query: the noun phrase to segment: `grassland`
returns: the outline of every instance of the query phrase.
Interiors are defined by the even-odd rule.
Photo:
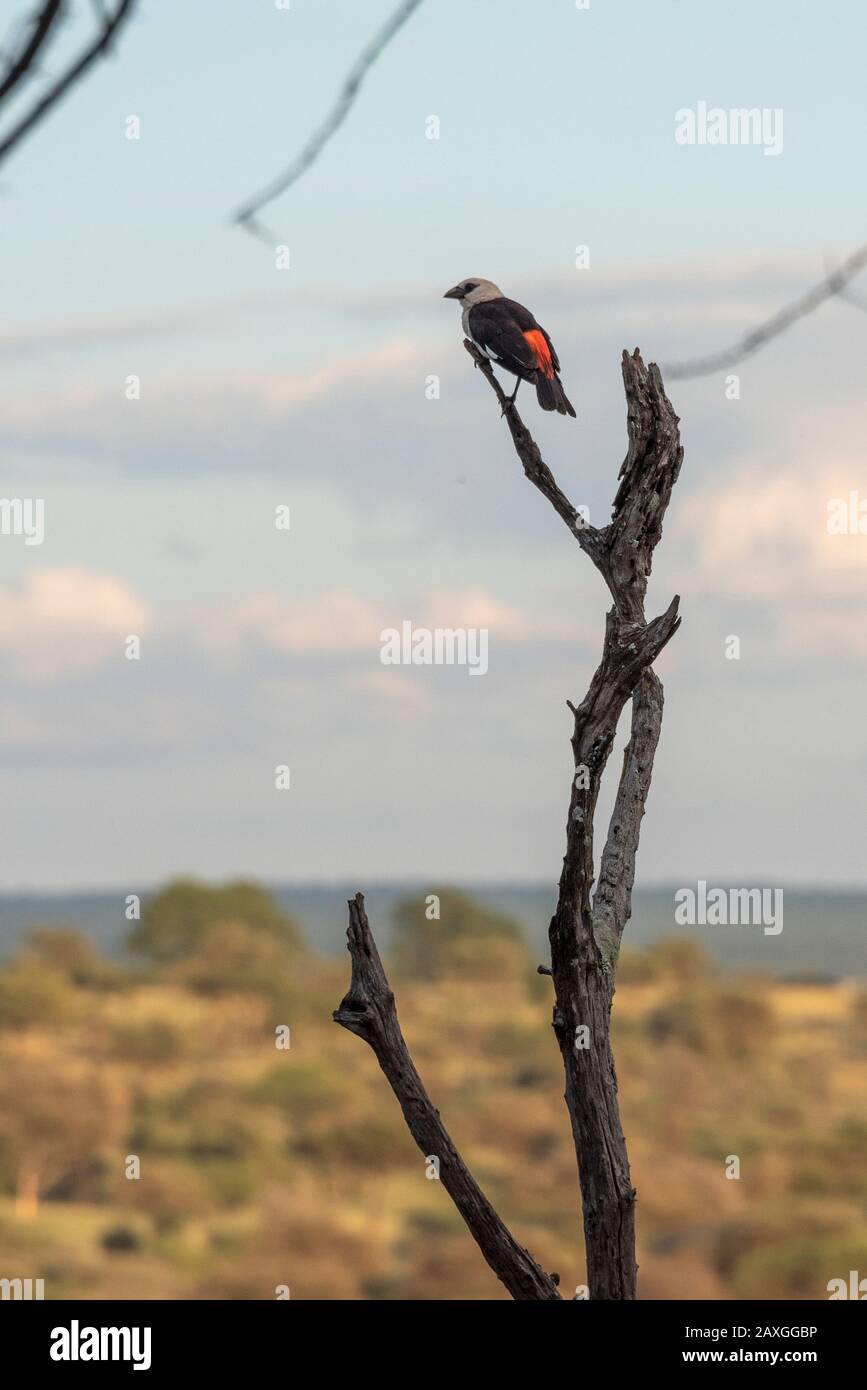
[[[0,971],[0,1276],[45,1278],[46,1298],[272,1298],[284,1284],[295,1299],[481,1299],[503,1297],[438,1182],[430,1180],[369,1049],[330,1022],[347,982],[347,963],[320,958],[267,923],[249,921],[235,903],[233,921],[207,920],[179,950],[148,949],[128,966],[109,965],[71,933],[44,933]],[[689,942],[666,942],[645,953],[625,953],[615,1002],[614,1035],[623,1118],[638,1192],[640,1291],[645,1298],[824,1298],[828,1280],[867,1267],[867,1003],[859,982],[810,985],[719,975]],[[487,931],[459,933],[442,955],[405,949],[417,928],[407,927],[394,972],[401,1020],[417,1063],[461,1151],[508,1223],[567,1292],[583,1282],[577,1183],[550,1016],[550,988],[516,934],[502,924]],[[291,1048],[275,1047],[275,1028],[291,1028]]]

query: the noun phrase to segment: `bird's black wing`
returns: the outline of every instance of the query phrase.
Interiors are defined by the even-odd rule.
[[[511,316],[517,326],[522,333],[540,327],[532,313],[517,301],[503,297],[479,307],[500,307]]]
[[[532,313],[517,301],[504,298],[496,302],[507,308],[523,335],[532,329],[541,332],[548,346],[555,371],[559,372],[560,366],[557,355],[550,337],[547,332],[537,321]]]
[[[516,375],[523,377],[534,374],[537,369],[537,360],[532,348],[525,338],[521,321],[513,311],[518,310],[523,319],[529,320],[528,328],[536,327],[535,320],[529,312],[513,301],[500,298],[472,306],[469,312],[468,321],[471,337],[483,349],[494,356],[498,362]]]

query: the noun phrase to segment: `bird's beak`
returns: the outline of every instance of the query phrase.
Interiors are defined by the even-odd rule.
[[[460,285],[458,285],[446,292],[443,297],[447,299],[462,299],[462,290]]]

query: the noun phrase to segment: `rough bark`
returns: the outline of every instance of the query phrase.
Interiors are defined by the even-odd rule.
[[[400,1028],[393,993],[389,985],[368,922],[361,892],[349,904],[348,946],[353,964],[349,990],[332,1017],[336,1022],[369,1043],[401,1107],[410,1133],[425,1157],[439,1158],[441,1181],[477,1243],[487,1263],[517,1301],[560,1300],[555,1282],[516,1241],[475,1181],[451,1139],[418,1074]]]
[[[617,958],[624,929],[629,919],[639,837],[662,720],[663,688],[650,666],[680,625],[677,595],[662,614],[648,623],[643,609],[653,554],[683,457],[676,416],[666,396],[658,367],[644,364],[638,351],[623,354],[622,370],[627,404],[628,451],[621,469],[610,524],[599,529],[589,525],[559,487],[540,450],[498,382],[488,360],[466,339],[465,346],[497,396],[526,476],[548,500],[602,576],[615,603],[607,615],[601,661],[579,706],[568,702],[574,721],[571,739],[574,761],[564,857],[556,908],[549,927],[554,993],[553,1025],[564,1064],[565,1090],[579,1173],[590,1298],[628,1300],[636,1298],[635,1198],[617,1100],[617,1084],[609,1030]],[[507,1232],[461,1162],[428,1099],[406,1049],[360,896],[350,906],[349,945],[353,963],[351,988],[334,1019],[370,1042],[401,1104],[410,1129],[423,1151],[453,1155],[448,1189],[491,1266],[516,1298],[557,1298],[551,1282]],[[600,785],[622,711],[632,699],[631,729],[594,895],[593,826]]]
[[[557,906],[549,930],[555,999],[553,1023],[564,1063],[565,1091],[579,1170],[590,1298],[629,1300],[636,1296],[634,1197],[617,1099],[617,1086],[609,1029],[617,954],[629,915],[639,834],[661,725],[663,688],[649,666],[679,626],[677,595],[664,614],[647,624],[644,603],[653,554],[682,457],[677,418],[668,402],[658,368],[645,366],[637,350],[623,356],[623,378],[627,402],[628,444],[610,524],[600,529],[570,526],[582,548],[600,571],[615,602],[607,617],[602,659],[584,699],[574,711],[572,742],[575,766]],[[632,728],[600,869],[599,885],[593,898],[593,823],[600,784],[623,707],[633,698]],[[517,412],[506,407],[506,417],[523,470],[567,522],[575,511],[556,483]],[[505,408],[506,400],[489,363],[468,340],[464,344]]]

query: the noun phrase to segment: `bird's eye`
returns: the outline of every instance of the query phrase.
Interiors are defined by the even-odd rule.
[[[464,293],[468,293],[478,288],[478,282],[466,282],[463,287]]]

